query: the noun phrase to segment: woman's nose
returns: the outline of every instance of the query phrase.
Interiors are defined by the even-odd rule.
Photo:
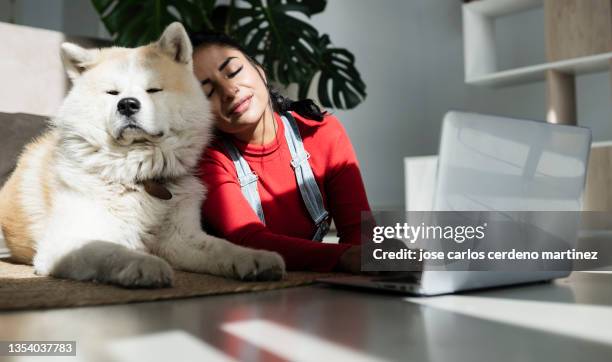
[[[221,89],[224,99],[228,100],[229,98],[230,100],[235,97],[239,90],[237,86],[231,82],[226,81],[222,84]]]

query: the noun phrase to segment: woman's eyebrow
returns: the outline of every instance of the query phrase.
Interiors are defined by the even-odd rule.
[[[238,57],[229,57],[219,66],[218,71],[222,71],[228,64],[232,59],[236,59]]]
[[[225,59],[223,63],[218,67],[218,71],[222,71],[229,63],[231,60],[236,59],[238,58],[236,57],[227,57],[229,58]],[[204,85],[210,83],[210,79],[208,78],[201,81],[200,80],[201,85]]]

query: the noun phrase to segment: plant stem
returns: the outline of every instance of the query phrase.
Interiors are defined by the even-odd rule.
[[[157,35],[155,36],[159,36],[161,33],[160,19],[161,7],[161,0],[156,0],[155,3],[155,13],[154,22],[155,30]]]
[[[291,60],[291,55],[287,48],[283,42],[278,29],[272,15],[269,7],[263,5],[263,0],[259,0],[260,5],[264,11],[271,29],[270,33],[275,39],[275,41],[279,46],[282,52],[286,55],[286,59]],[[263,50],[264,54],[269,48],[269,41]],[[273,71],[272,75],[277,81],[277,71]],[[274,70],[274,67],[269,68]],[[289,84],[282,84],[286,86]],[[270,41],[272,39],[267,39]]]
[[[224,26],[224,33],[228,35],[231,35],[231,27],[232,17],[233,11],[235,7],[235,0],[230,0]]]

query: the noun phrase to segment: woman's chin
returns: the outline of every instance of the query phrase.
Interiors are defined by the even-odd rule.
[[[233,117],[216,123],[217,128],[226,133],[233,134],[244,132],[252,128],[257,126],[258,121],[256,118],[238,117]]]
[[[251,125],[257,124],[261,119],[263,112],[256,112],[252,109],[247,109],[246,111],[240,114],[235,114],[230,117],[232,124]]]

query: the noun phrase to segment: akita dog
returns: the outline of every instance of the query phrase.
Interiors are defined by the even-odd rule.
[[[0,225],[13,258],[17,262],[33,264],[36,274],[80,280],[90,280],[130,287],[156,287],[172,285],[173,268],[247,280],[276,280],[282,278],[285,268],[282,257],[276,253],[242,247],[205,233],[201,228],[200,209],[206,190],[194,173],[199,158],[210,137],[212,121],[208,103],[192,70],[192,46],[181,23],[172,23],[156,43],[132,49],[116,47],[90,50],[68,43],[61,44],[61,55],[68,75],[73,85],[45,135],[28,145],[20,157],[17,168],[0,191]]]

